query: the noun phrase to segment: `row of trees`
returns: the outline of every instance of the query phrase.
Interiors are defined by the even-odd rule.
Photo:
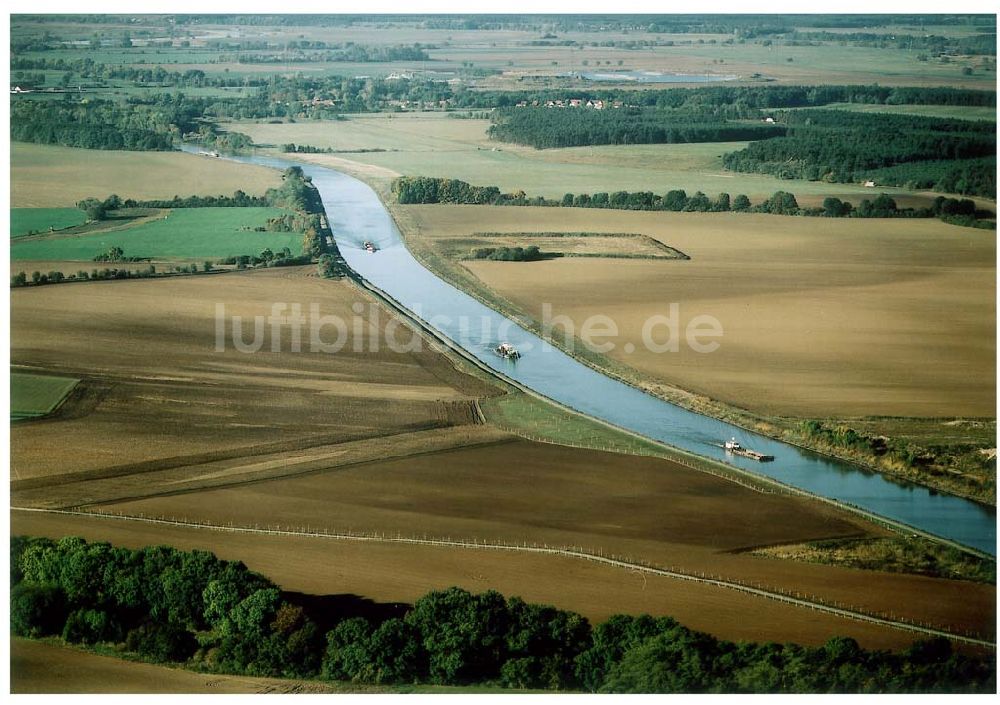
[[[540,251],[539,247],[535,245],[524,247],[519,246],[511,247],[486,247],[473,249],[471,253],[472,259],[503,261],[535,261],[552,258],[559,255]]]
[[[328,252],[338,255],[319,191],[312,183],[311,177],[306,176],[301,167],[294,166],[286,169],[283,174],[283,182],[280,187],[268,189],[265,197],[271,205],[290,209],[298,213],[303,235],[302,255],[315,259]]]
[[[29,278],[24,270],[11,277],[11,287],[15,288],[27,286],[39,286],[80,281],[96,281],[138,279],[165,276],[164,272],[159,274],[154,264],[142,269],[133,270],[113,268],[93,269],[89,272],[81,270],[75,273],[65,274],[61,271],[50,271],[46,274],[35,270]],[[197,265],[178,265],[174,271],[178,273],[193,273],[198,271]],[[211,271],[213,265],[209,262],[205,262],[205,271]]]
[[[58,635],[70,643],[108,643],[152,661],[182,663],[206,670],[262,676],[315,677],[366,683],[498,684],[510,688],[579,689],[598,692],[993,692],[996,686],[992,661],[955,654],[945,638],[919,642],[899,654],[864,650],[851,638],[834,638],[819,648],[775,644],[731,643],[686,628],[669,618],[616,616],[595,627],[578,614],[488,592],[473,594],[458,588],[430,592],[401,613],[367,617],[343,609],[337,618],[292,596],[238,562],[223,561],[204,551],[185,552],[162,546],[135,550],[70,538],[58,540],[18,537],[11,538],[11,629],[14,634],[32,637]]]
[[[425,177],[399,177],[392,183],[392,191],[399,202],[405,204],[473,204],[620,209],[627,210],[662,210],[680,212],[745,212],[807,216],[876,218],[899,217],[938,217],[957,224],[981,227],[995,227],[993,212],[978,210],[972,200],[937,197],[929,208],[901,209],[888,194],[881,194],[873,199],[863,199],[856,209],[852,203],[834,197],[826,198],[820,208],[801,207],[793,193],[781,191],[754,205],[744,193],[733,198],[725,191],[712,198],[700,191],[690,195],[680,188],[661,195],[650,191],[583,194],[568,193],[558,200],[527,196],[524,192],[501,193],[497,186],[473,186],[460,180]]]
[[[942,192],[993,197],[997,192],[997,160],[993,157],[953,160],[929,160],[912,163],[900,164],[882,169],[867,172],[865,176],[883,185],[900,186],[912,189],[931,189]]]
[[[552,148],[593,145],[716,142],[763,140],[784,135],[785,127],[777,125],[730,122],[702,111],[648,108],[630,108],[608,109],[522,107],[502,110],[494,114],[488,133],[491,139],[541,148]]]
[[[425,45],[370,46],[357,44],[351,44],[335,49],[298,48],[292,51],[291,46],[278,48],[272,47],[267,52],[239,53],[234,55],[222,54],[216,60],[223,63],[232,60],[245,64],[281,64],[309,62],[345,62],[372,63],[402,61],[430,61]]]
[[[770,140],[756,141],[739,151],[723,155],[723,166],[734,171],[772,174],[781,178],[850,182],[886,177],[895,182],[902,180],[941,189],[947,187],[961,189],[960,193],[990,197],[996,194],[995,170],[996,136],[994,123],[874,113],[847,113],[843,111],[792,111],[778,116],[787,128],[786,135]],[[895,174],[887,168],[897,168]]]

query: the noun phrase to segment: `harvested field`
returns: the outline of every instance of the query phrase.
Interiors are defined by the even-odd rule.
[[[447,359],[424,346],[423,352],[393,352],[383,345],[374,353],[367,342],[383,333],[393,319],[351,283],[318,279],[309,267],[144,281],[101,282],[22,289],[12,291],[12,363],[20,371],[77,376],[85,393],[51,419],[22,424],[12,432],[12,479],[23,480],[88,472],[168,461],[174,468],[218,459],[213,452],[242,456],[299,449],[384,434],[469,423],[473,418],[468,400],[492,389],[478,380],[458,372]],[[320,315],[352,320],[354,304],[360,304],[357,327],[343,330],[345,345],[337,354],[310,352],[311,325],[302,326],[301,352],[293,352],[293,339],[287,325],[275,339],[268,324],[258,353],[237,352],[229,335],[221,352],[216,351],[216,304],[225,305],[225,319],[236,314],[249,324],[255,316],[269,317],[273,303],[298,304],[306,317],[314,303]],[[320,332],[328,344],[338,337],[332,325]],[[402,344],[413,335],[405,326],[394,332]],[[244,325],[243,340],[254,338]],[[232,334],[231,319],[224,330]]]
[[[419,249],[476,229],[517,232],[526,230],[640,232],[687,253],[692,261],[673,262],[567,259],[515,264],[481,261],[463,263],[488,287],[539,321],[543,302],[552,304],[552,315],[569,315],[579,326],[592,314],[610,315],[620,330],[608,357],[636,369],[644,378],[676,386],[759,412],[799,415],[991,416],[995,414],[995,239],[992,234],[933,221],[808,219],[746,214],[686,214],[469,206],[399,206],[401,224]],[[719,320],[725,333],[718,351],[699,355],[683,344],[679,353],[654,353],[642,345],[641,326],[653,314],[667,315],[669,303],[679,303],[681,332],[693,316],[708,314]],[[633,354],[624,352],[629,341],[637,347]]]
[[[207,549],[226,559],[241,560],[287,589],[312,594],[352,594],[383,602],[410,602],[431,590],[457,585],[476,592],[490,589],[579,612],[595,623],[617,613],[671,615],[687,626],[731,639],[789,641],[816,645],[835,635],[851,635],[867,648],[901,648],[913,642],[915,635],[718,589],[669,578],[649,577],[578,560],[495,552],[419,546],[401,546],[320,539],[237,534],[100,519],[13,512],[13,533],[48,536],[78,535],[91,540],[106,540],[129,548],[162,543],[184,550]]]
[[[144,199],[171,198],[175,195],[230,195],[238,189],[253,195],[262,195],[268,188],[280,185],[280,173],[274,169],[245,165],[178,152],[127,152],[92,150],[33,144],[11,143],[11,207],[35,207],[74,206],[76,202],[88,197],[104,198],[114,193],[124,198]]]
[[[634,457],[513,440],[500,445],[462,448],[223,489],[101,506],[100,510],[132,515],[161,516],[214,524],[306,526],[332,531],[380,532],[390,535],[473,538],[482,540],[572,546],[693,570],[819,595],[827,599],[927,620],[934,614],[935,620],[993,633],[993,586],[757,558],[736,552],[753,546],[789,543],[789,536],[814,537],[879,536],[885,532],[847,514],[800,497],[767,495],[663,459]]]
[[[455,686],[409,685],[381,686],[319,680],[301,680],[199,673],[174,667],[130,661],[48,641],[37,641],[18,638],[11,640],[11,692],[18,694],[68,693],[121,694],[280,694],[354,694],[419,693],[506,693],[529,692],[501,688],[497,686]]]
[[[166,693],[241,694],[308,692],[332,692],[324,683],[197,673],[176,668],[129,661],[50,643],[15,638],[10,640],[11,694],[69,693],[107,693],[126,694]]]

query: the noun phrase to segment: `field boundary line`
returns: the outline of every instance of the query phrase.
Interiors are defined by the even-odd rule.
[[[995,642],[968,634],[962,635],[925,623],[913,622],[901,617],[867,612],[855,607],[829,603],[796,591],[786,592],[746,583],[719,575],[683,571],[675,567],[666,568],[618,555],[590,551],[580,547],[553,546],[525,543],[521,544],[471,539],[417,537],[377,532],[367,533],[275,526],[255,527],[141,515],[20,507],[11,507],[11,511],[75,516],[224,532],[256,535],[301,537],[348,541],[416,545],[504,551],[515,553],[550,555],[590,561],[630,571],[683,580],[735,591],[825,613],[891,628],[954,640],[964,643],[995,649]]]

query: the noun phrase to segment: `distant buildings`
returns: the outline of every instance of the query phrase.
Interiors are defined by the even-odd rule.
[[[559,108],[586,108],[600,110],[610,107],[612,108],[633,107],[634,106],[624,104],[621,100],[607,101],[598,99],[586,100],[579,98],[564,100],[550,100],[540,103],[537,99],[530,102],[524,100],[516,103],[515,107],[536,107]]]

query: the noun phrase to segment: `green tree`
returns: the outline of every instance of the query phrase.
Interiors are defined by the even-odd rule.
[[[490,591],[475,595],[459,588],[432,592],[417,601],[404,620],[418,632],[423,649],[427,652],[429,676],[433,683],[448,684],[488,680],[498,677],[500,668],[506,656],[505,639],[509,617],[503,597],[498,593]]]
[[[751,203],[748,197],[744,194],[740,194],[735,197],[732,206],[733,211],[743,212],[749,210],[751,207]]]
[[[18,636],[37,637],[61,633],[67,616],[66,599],[62,590],[55,585],[35,584],[27,581],[13,587],[11,591],[10,614],[11,631]]]

